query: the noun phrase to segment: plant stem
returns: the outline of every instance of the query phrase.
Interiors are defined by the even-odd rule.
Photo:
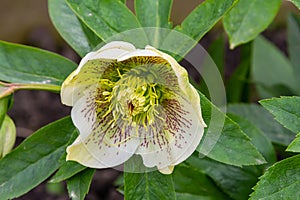
[[[41,90],[53,92],[57,93],[59,92],[61,87],[56,85],[42,84],[38,84],[16,83],[9,83],[1,82],[0,80],[0,98],[2,98],[11,94],[18,90]],[[2,89],[1,87],[2,85]]]

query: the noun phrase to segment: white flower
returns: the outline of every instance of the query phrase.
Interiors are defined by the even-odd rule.
[[[156,166],[159,171],[166,174],[172,173],[174,166],[185,160],[194,152],[202,137],[205,125],[201,115],[200,98],[196,90],[189,82],[186,70],[177,63],[174,58],[150,46],[143,49],[137,49],[130,43],[116,41],[107,44],[97,51],[89,53],[83,58],[78,67],[63,83],[61,93],[62,102],[67,105],[73,106],[71,116],[74,123],[81,135],[67,149],[67,160],[73,160],[91,168],[105,168],[118,166],[126,161],[134,154],[140,155],[145,166],[150,168]]]

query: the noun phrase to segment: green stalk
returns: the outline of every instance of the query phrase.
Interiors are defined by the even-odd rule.
[[[11,95],[13,93],[18,90],[40,90],[53,92],[58,93],[60,92],[61,87],[56,85],[42,84],[33,84],[13,83],[9,83],[1,82],[0,80],[0,98]]]

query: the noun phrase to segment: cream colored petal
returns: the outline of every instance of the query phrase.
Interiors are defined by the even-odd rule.
[[[128,53],[123,54],[117,58],[117,61],[122,61],[128,59],[132,57],[143,56],[159,56],[159,54],[155,53],[157,52],[141,49],[136,49],[138,50],[128,52]]]
[[[139,140],[135,138],[128,138],[122,142],[116,143],[113,138],[107,137],[105,139],[105,132],[101,131],[102,127],[98,127],[98,129],[93,130],[89,136],[84,139],[79,136],[72,145],[68,146],[67,151],[67,160],[71,160],[76,161],[85,166],[93,168],[104,168],[115,167],[122,164],[130,158],[135,152],[139,144]]]
[[[202,125],[202,126],[206,127],[206,125],[202,117],[200,101],[200,98],[198,93],[194,87],[189,83],[187,71],[181,66],[180,66],[174,58],[169,55],[158,50],[150,46],[146,46],[146,50],[152,51],[156,53],[161,57],[168,61],[171,65],[178,78],[179,85],[181,89],[185,94],[191,102],[192,105],[194,109],[197,114],[197,116]]]
[[[73,144],[67,148],[67,160],[72,160],[78,162],[83,165],[88,167],[95,168],[104,168],[115,167],[122,164],[126,161],[133,155],[138,143],[133,144],[129,141],[128,140],[127,145],[128,148],[120,148],[116,146],[105,146],[105,145],[100,149],[97,144],[94,143],[87,145],[83,142],[78,143],[73,145]]]
[[[66,78],[61,87],[61,91],[60,94],[62,103],[66,105],[71,106],[73,105],[73,99],[72,101],[73,97],[72,99],[73,89],[74,91],[73,87],[72,82],[71,84],[73,78],[77,72],[74,71]]]
[[[168,166],[168,167],[160,169],[157,169],[163,174],[171,174],[173,172],[174,168],[174,166]]]
[[[128,51],[131,51],[136,50],[135,46],[130,43],[122,41],[114,41],[107,43],[107,44],[100,48],[97,52],[99,52],[111,49],[120,49]]]
[[[82,75],[77,75],[78,78],[70,80],[68,79],[64,82],[61,88],[61,99],[62,103],[69,106],[73,106],[75,102],[83,96],[86,91],[93,90],[96,86],[99,80],[99,78],[97,74],[95,74],[90,76],[86,75],[80,76]]]
[[[116,59],[122,55],[129,52],[134,51],[137,49],[131,44],[127,42],[119,41],[114,41],[109,43],[108,43],[102,47],[98,50],[93,52],[88,53],[81,61],[76,71],[79,72],[81,68],[87,61],[97,59]]]
[[[203,126],[197,117],[197,113],[194,112],[194,108],[188,100],[183,97],[177,96],[178,100],[180,104],[170,101],[167,107],[165,107],[166,117],[166,127],[162,129],[163,131],[158,133],[156,132],[152,132],[151,128],[148,128],[148,131],[144,130],[145,137],[140,138],[145,138],[141,145],[138,149],[136,153],[141,155],[143,160],[144,165],[148,167],[156,167],[160,170],[165,171],[168,167],[177,165],[185,160],[193,153],[200,142],[203,135],[204,130]]]
[[[62,103],[67,105],[72,106],[76,99],[81,97],[75,94],[81,91],[93,84],[96,84],[103,71],[105,70],[105,64],[101,64],[97,63],[98,69],[96,69],[96,65],[94,66],[88,66],[86,65],[88,61],[95,60],[96,63],[98,58],[103,62],[103,59],[107,59],[112,61],[125,54],[132,51],[135,51],[136,49],[132,44],[125,42],[119,41],[115,41],[109,43],[105,45],[97,51],[88,53],[81,61],[77,69],[71,73],[62,85],[61,94]],[[110,63],[107,60],[106,63]]]
[[[88,96],[84,96],[77,101],[73,107],[71,111],[71,117],[74,124],[76,126],[79,131],[81,139],[84,140],[87,138],[92,131],[94,126],[95,126],[97,116],[96,114],[96,110],[93,97],[90,95],[86,95]],[[94,91],[90,90],[92,91],[84,91],[87,93],[91,93]]]
[[[113,61],[114,60],[106,60],[98,59],[96,60],[92,60],[88,61],[81,69],[79,74],[75,71],[71,74],[69,76],[64,82],[61,89],[61,97],[62,103],[69,106],[73,106],[73,105],[77,100],[83,96],[85,90],[91,90],[92,86],[94,90],[96,85],[97,85],[103,73],[110,65]]]
[[[105,45],[97,51],[96,50],[96,54],[91,58],[94,59],[100,59],[98,58],[105,59],[116,59],[122,55],[136,50],[136,48],[131,44],[126,42],[120,41],[114,41]]]

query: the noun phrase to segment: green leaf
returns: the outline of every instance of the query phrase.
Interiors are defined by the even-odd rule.
[[[230,47],[233,48],[239,45],[239,44],[246,43],[252,40],[261,32],[268,27],[275,17],[279,9],[281,4],[281,0],[263,0],[265,1],[257,0],[240,0],[237,4],[224,18],[224,27],[230,39]]]
[[[284,55],[272,44],[262,37],[257,37],[254,41],[253,46],[252,69],[252,76],[257,88],[259,93],[262,98],[266,98],[276,96],[284,95],[288,95],[292,93],[296,93],[297,90],[299,90],[298,86],[293,69],[290,63]]]
[[[65,188],[64,183],[46,183],[45,188],[47,193],[54,195],[63,195],[65,192]]]
[[[176,27],[176,30],[189,36],[193,38],[194,40],[199,41],[204,35],[206,33],[227,13],[227,11],[231,9],[238,1],[234,0],[207,0],[194,9],[184,20],[181,24],[181,25]]]
[[[58,170],[55,174],[49,181],[51,183],[58,183],[62,181],[66,180],[72,177],[82,171],[86,169],[87,167],[84,166],[77,162],[73,161],[66,161],[66,158],[67,154],[65,151],[64,153],[60,159],[59,160],[59,161],[61,165]],[[78,136],[79,135],[78,130],[76,132],[75,130],[67,145],[68,146],[73,143]]]
[[[187,193],[176,193],[176,196],[177,200],[218,200],[213,197],[205,197],[197,195],[195,195]],[[225,200],[224,198],[223,200]]]
[[[260,106],[255,104],[229,104],[227,108],[229,113],[233,113],[237,115],[239,115],[247,119],[260,129],[272,142],[282,145],[286,146],[294,139],[295,135],[295,134],[286,129],[273,118],[273,117],[267,110]]]
[[[4,119],[0,126],[0,158],[4,157],[7,154],[11,151],[15,143],[16,137],[16,128],[14,123],[11,118],[7,115],[5,115]]]
[[[250,74],[251,58],[249,55],[251,54],[251,45],[247,44],[246,44],[241,47],[241,62],[239,66],[237,68],[232,74],[229,80],[227,81],[226,86],[226,93],[228,102],[245,102],[249,101],[250,91],[250,83],[249,79]]]
[[[75,129],[70,118],[68,117],[50,124],[40,129],[28,138],[20,145],[17,148],[0,160],[0,195],[2,199],[9,199],[17,197],[27,192],[42,182],[52,174],[60,165],[58,161],[63,154],[66,148],[68,142]]]
[[[0,41],[0,79],[7,82],[26,83],[46,84],[53,85],[61,85],[65,78],[75,69],[77,65],[71,61],[63,57],[53,53],[43,50],[31,47]]]
[[[288,158],[277,163],[268,169],[266,173],[260,178],[260,180],[254,188],[255,191],[251,194],[250,200],[265,199],[299,199],[300,195],[300,189],[299,191],[300,185],[300,154],[292,157]]]
[[[205,122],[208,126],[208,129],[205,129],[205,133],[203,138],[200,144],[197,148],[199,152],[211,158],[220,162],[237,166],[250,165],[262,164],[266,162],[262,155],[258,151],[252,144],[249,138],[241,129],[238,124],[233,121],[209,101],[205,96],[200,93],[202,114]]]
[[[67,153],[65,152],[61,158],[60,157],[59,161],[61,164],[60,168],[50,180],[49,182],[52,183],[57,183],[65,180],[70,178],[76,174],[86,169],[86,167],[77,162],[73,161],[66,161],[66,159]],[[79,134],[78,130],[76,131],[74,131],[74,133],[70,139],[67,145],[69,145],[73,143],[78,136]]]
[[[91,169],[89,168],[77,174],[71,178],[67,180],[67,190],[68,188],[69,197],[73,200],[84,200],[87,193],[88,193],[90,186],[95,170],[96,169]]]
[[[169,21],[170,20],[170,16],[172,5],[173,0],[166,0],[162,1],[158,0],[137,0],[139,1],[135,1],[135,13],[140,23],[143,27],[156,27],[167,28],[171,28],[170,25],[171,25]]]
[[[161,200],[176,199],[174,187],[172,177],[171,175],[164,175],[157,171],[151,171],[153,172],[136,173],[132,173],[124,172],[124,196],[125,200],[138,199],[156,200],[159,199]]]
[[[141,26],[136,18],[131,11],[127,8],[125,4],[120,1],[112,0],[66,0],[70,7],[83,22],[99,37],[104,41],[107,42],[113,38],[111,37],[118,34],[118,33],[137,28],[141,28]],[[131,36],[132,41],[134,38],[134,36]],[[145,39],[143,42],[147,41]]]
[[[206,33],[238,2],[238,0],[206,0],[194,9],[184,20],[181,25],[175,28],[176,31],[172,31],[165,40],[162,45],[163,49],[172,49],[172,53],[182,56],[189,52]],[[183,34],[187,37],[185,38],[181,36],[180,42],[173,42],[178,40],[178,35],[179,33]]]
[[[11,96],[6,96],[8,97],[0,98],[0,128],[1,126],[1,125],[5,117],[9,107],[9,102],[11,98]],[[1,90],[1,86],[0,84],[0,88]]]
[[[157,0],[137,0],[139,1],[134,1],[135,3],[135,11],[137,18],[143,27],[153,27],[144,29],[148,38],[149,42],[149,45],[153,46],[157,48],[158,48],[164,39],[168,34],[168,33],[169,32],[165,30],[172,27],[172,25],[170,22],[169,23],[172,4],[173,0],[163,0],[165,1]]]
[[[219,190],[209,177],[208,177],[203,173],[196,169],[189,166],[176,166],[176,167],[173,173],[173,177],[176,193],[186,194],[186,193],[194,195],[197,195],[199,199],[213,199],[217,200],[222,199],[230,199]],[[183,198],[178,198],[181,199]]]
[[[212,179],[218,187],[222,189],[222,191],[229,195],[232,199],[241,200],[248,199],[249,194],[253,191],[252,188],[256,183],[258,181],[258,177],[262,174],[261,170],[256,166],[242,167],[242,168],[224,164],[213,160],[208,158],[199,158],[193,155],[185,162],[194,168],[200,170]]]
[[[300,9],[300,0],[291,0],[292,3],[299,9]]]
[[[53,176],[49,182],[53,183],[57,183],[65,180],[73,176],[86,169],[86,167],[74,161],[66,161],[59,169],[57,173]]]
[[[11,95],[12,93],[13,92],[9,90],[11,89],[7,86],[1,85],[1,80],[0,82],[0,123],[1,125],[1,120],[2,122],[4,116],[2,112],[1,114],[1,100],[6,97]]]
[[[100,39],[81,22],[65,2],[65,0],[49,0],[48,2],[49,14],[52,22],[57,30],[60,34],[77,53],[82,57],[86,54],[94,49],[101,41]]]
[[[211,57],[214,61],[217,66],[222,77],[223,79],[224,75],[224,68],[225,50],[225,40],[223,36],[224,35],[220,35],[217,39],[213,41],[209,47],[208,52]]]
[[[300,49],[300,18],[293,14],[289,14],[288,19],[288,28],[287,32],[288,36],[287,40],[288,44],[288,50],[291,62],[294,68],[294,69],[296,76],[298,82],[300,82],[300,59],[299,55]]]
[[[233,120],[240,126],[244,133],[246,133],[249,138],[251,139],[251,143],[255,146],[268,162],[268,164],[272,164],[276,162],[276,154],[271,142],[264,134],[262,131],[249,121],[245,118],[237,115],[229,114],[227,115]]]
[[[299,133],[300,131],[300,97],[299,97],[293,96],[295,97],[286,97],[267,99],[259,101],[262,106],[264,107],[275,116],[275,119],[285,127],[295,133]]]
[[[298,152],[300,152],[300,133],[296,136],[295,140],[293,140],[289,146],[288,145],[287,151]]]

